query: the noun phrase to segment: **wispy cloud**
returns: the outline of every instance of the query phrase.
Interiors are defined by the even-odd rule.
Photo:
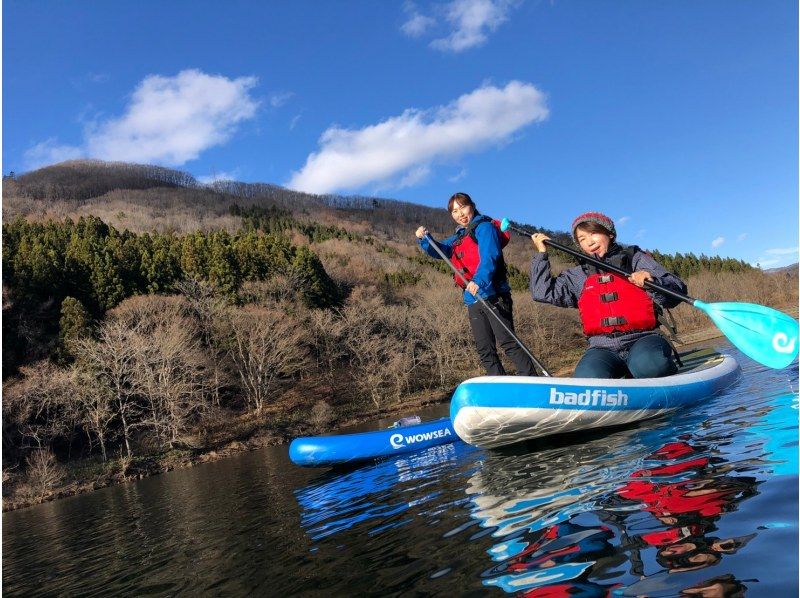
[[[630,220],[630,216],[623,216],[619,218],[615,221],[615,225],[623,226]]]
[[[644,239],[646,235],[646,229],[641,229],[633,236],[637,239]]]
[[[206,185],[211,185],[216,182],[225,181],[234,181],[238,180],[240,174],[238,169],[229,172],[221,171],[206,175],[196,177],[196,180],[200,183]]]
[[[294,96],[294,93],[289,91],[284,91],[280,92],[274,92],[270,94],[269,99],[269,103],[271,107],[276,108],[282,107],[284,105]]]
[[[761,255],[753,264],[758,265],[762,268],[780,267],[789,265],[798,262],[798,254],[800,248],[796,247],[789,247],[787,248],[772,248],[764,250]]]
[[[504,22],[508,19],[508,14],[512,8],[518,6],[520,2],[516,0],[454,0],[447,5],[444,16],[452,28],[450,34],[445,37],[434,40],[430,45],[435,49],[457,53],[483,45],[488,39],[488,35],[493,32]]]
[[[144,162],[178,166],[198,157],[205,149],[228,142],[241,122],[254,117],[259,103],[248,93],[257,83],[256,77],[243,77],[232,79],[219,75],[209,75],[195,69],[182,71],[173,77],[150,75],[143,79],[133,92],[130,102],[122,116],[86,125],[82,144],[77,146],[59,144],[54,138],[31,147],[26,154],[27,166],[31,168],[69,158],[84,157],[133,162]]]
[[[431,169],[429,165],[421,165],[421,166],[414,168],[404,176],[403,176],[398,185],[398,188],[410,187],[420,183],[427,179],[431,173]]]
[[[294,130],[300,120],[302,116],[302,112],[294,116],[291,120],[289,124],[289,130]]]
[[[453,183],[458,182],[465,178],[466,177],[468,173],[467,169],[463,168],[458,172],[458,173],[448,178],[448,181]]]
[[[737,242],[741,242],[745,240],[748,236],[748,233],[744,232],[746,233],[742,233],[737,236]]]
[[[721,236],[717,237],[718,238],[713,239],[711,243],[711,247],[716,249],[725,243],[725,238]]]
[[[27,169],[34,169],[44,165],[84,157],[85,155],[81,149],[77,147],[68,145],[60,144],[56,138],[50,138],[29,148],[24,154],[24,162]]]
[[[367,184],[386,182],[398,176],[405,176],[420,167],[429,166],[436,161],[483,149],[489,144],[500,144],[527,125],[548,118],[544,94],[531,84],[513,80],[502,88],[486,85],[458,98],[450,104],[424,111],[411,109],[377,124],[354,130],[333,126],[324,132],[320,139],[320,151],[309,155],[303,168],[293,174],[287,187],[313,193],[324,193],[357,188]]]
[[[791,255],[797,255],[799,247],[791,247],[789,248],[773,248],[765,250],[764,254],[771,255],[776,255],[780,256]]]
[[[404,4],[403,10],[407,13],[408,17],[401,27],[401,31],[409,37],[417,38],[422,36],[430,29],[436,25],[436,19],[422,14],[418,10],[415,3],[409,1]]]

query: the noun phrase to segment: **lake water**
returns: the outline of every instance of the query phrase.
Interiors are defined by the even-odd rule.
[[[525,593],[529,596],[796,596],[798,592],[798,379],[796,367],[780,371],[768,370],[724,346],[743,365],[744,377],[728,393],[689,411],[619,430],[489,452],[458,443],[345,471],[299,469],[290,463],[285,445],[3,515],[3,590],[5,595],[377,595],[497,595]],[[448,414],[444,406],[425,412],[426,419]]]

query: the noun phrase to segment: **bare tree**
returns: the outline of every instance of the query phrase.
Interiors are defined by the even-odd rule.
[[[139,392],[148,408],[144,424],[152,428],[162,445],[173,448],[191,423],[204,413],[211,401],[214,391],[213,368],[209,368],[209,361],[201,349],[199,337],[194,322],[186,317],[172,316],[154,321],[145,335],[138,331],[130,337],[134,355],[131,365],[131,384]]]
[[[64,473],[62,468],[58,463],[54,454],[46,449],[36,449],[27,457],[27,480],[28,490],[32,497],[40,501],[55,487],[64,479]]]
[[[22,446],[34,446],[40,449],[47,448],[56,438],[63,438],[69,441],[78,425],[79,415],[74,408],[72,401],[71,383],[69,373],[59,369],[46,359],[31,366],[21,368],[22,377],[5,385],[3,401],[3,415],[14,424],[22,439]]]
[[[99,383],[92,373],[83,370],[77,365],[72,368],[73,390],[72,399],[79,413],[82,427],[89,441],[90,448],[95,440],[100,446],[103,462],[107,461],[107,444],[113,430],[112,426],[116,416],[116,411],[112,403],[113,396],[109,388]]]
[[[247,403],[259,415],[268,403],[274,400],[274,394],[279,388],[282,382],[299,372],[308,362],[308,344],[306,328],[279,304],[274,308],[248,306],[230,314],[227,324],[229,333],[229,347],[228,354],[241,381]]]
[[[88,374],[85,379],[87,383],[91,382],[95,387],[91,389],[86,388],[86,396],[100,404],[105,400],[104,393],[108,394],[116,415],[120,420],[123,438],[127,455],[132,456],[131,442],[132,433],[136,426],[141,409],[136,399],[136,392],[131,379],[132,367],[136,354],[132,339],[136,331],[136,327],[130,328],[123,322],[113,320],[104,323],[98,330],[98,339],[79,339],[75,344],[76,364]]]
[[[385,306],[379,297],[354,295],[342,312],[346,333],[343,340],[350,354],[356,375],[355,380],[357,386],[372,401],[376,408],[384,407],[388,399],[396,400],[412,386],[412,374],[421,364],[418,339],[414,337],[411,321],[411,310],[406,306]]]

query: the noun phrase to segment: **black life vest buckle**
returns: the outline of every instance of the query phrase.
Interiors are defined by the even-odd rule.
[[[605,327],[625,325],[628,321],[623,317],[606,317],[601,320],[601,326]]]
[[[613,292],[609,293],[605,293],[600,295],[600,298],[601,302],[605,303],[612,302],[618,300],[618,293],[616,292]]]
[[[613,275],[609,274],[605,274],[607,275],[600,275],[598,278],[598,282],[602,284],[612,282],[614,279]]]

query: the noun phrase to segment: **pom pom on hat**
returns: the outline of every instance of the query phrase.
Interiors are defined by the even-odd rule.
[[[616,238],[616,232],[614,222],[607,216],[599,212],[587,212],[580,215],[573,221],[572,226],[573,235],[577,226],[586,222],[593,222],[600,225],[605,228]]]

